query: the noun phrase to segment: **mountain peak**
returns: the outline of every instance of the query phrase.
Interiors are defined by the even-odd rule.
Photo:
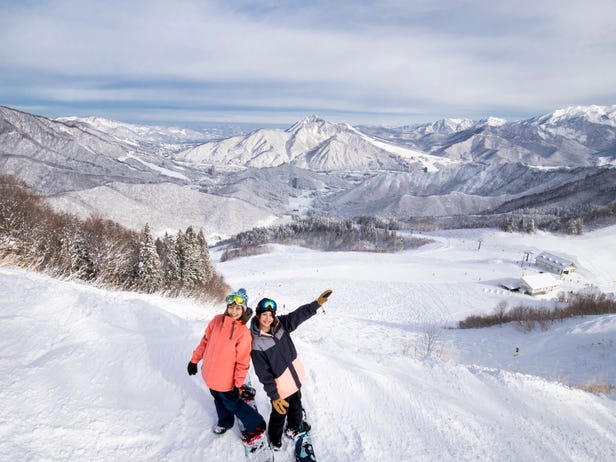
[[[508,122],[504,119],[499,118],[491,116],[485,119],[480,119],[479,124],[486,126],[499,127],[504,125]]]
[[[292,133],[297,133],[302,130],[317,131],[322,131],[329,128],[335,125],[323,119],[318,116],[313,114],[308,116],[297,122],[285,131]]]
[[[535,118],[530,120],[539,124],[548,124],[552,125],[562,123],[566,123],[574,119],[583,119],[589,122],[609,126],[616,127],[616,105],[607,106],[592,105],[588,106],[572,106],[556,110],[552,112]]]

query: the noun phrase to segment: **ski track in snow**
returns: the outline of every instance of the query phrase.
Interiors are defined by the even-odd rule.
[[[468,315],[492,311],[499,301],[540,305],[546,301],[508,292],[497,285],[500,278],[520,276],[523,249],[542,249],[578,257],[580,268],[566,284],[596,284],[607,293],[614,287],[616,252],[611,246],[616,227],[575,238],[546,235],[520,236],[485,230],[433,233],[434,244],[400,254],[324,253],[294,247],[272,246],[272,253],[220,263],[218,251],[212,252],[217,268],[234,288],[246,287],[252,307],[265,295],[278,301],[281,315],[316,298],[325,288],[335,289],[324,310],[300,326],[292,335],[309,375],[302,390],[318,461],[421,461],[616,460],[616,399],[594,395],[567,386],[595,380],[616,384],[616,315],[589,317],[557,323],[547,331],[524,333],[512,326],[475,330],[448,329]],[[69,461],[75,460],[244,461],[237,427],[220,437],[210,433],[216,420],[213,401],[199,375],[189,378],[185,367],[210,318],[224,309],[216,304],[99,289],[6,267],[0,269],[0,460]],[[434,328],[439,340],[433,357],[424,358],[426,335]],[[267,418],[271,406],[253,373],[259,408]],[[292,446],[288,441],[276,460],[291,460]]]

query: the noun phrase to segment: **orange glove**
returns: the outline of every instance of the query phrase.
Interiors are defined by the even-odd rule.
[[[287,412],[287,408],[289,407],[289,403],[285,400],[281,398],[272,401],[272,405],[274,409],[278,414],[285,415]]]
[[[328,297],[330,296],[333,291],[330,289],[329,289],[324,292],[318,297],[317,302],[320,305],[322,305],[328,301]]]

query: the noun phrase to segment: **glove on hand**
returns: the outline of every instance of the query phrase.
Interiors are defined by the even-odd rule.
[[[328,297],[330,296],[333,291],[330,289],[329,289],[324,292],[318,297],[317,302],[319,305],[323,305],[324,303],[328,301]]]
[[[187,371],[190,376],[197,374],[198,370],[197,364],[192,362],[189,362],[187,366]]]
[[[285,400],[281,398],[272,401],[272,405],[274,409],[278,414],[285,415],[287,412],[287,408],[289,407],[289,403]]]

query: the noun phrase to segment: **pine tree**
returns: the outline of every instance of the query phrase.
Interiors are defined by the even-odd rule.
[[[173,259],[175,263],[173,270],[172,277],[175,282],[181,286],[187,281],[186,272],[186,263],[187,245],[186,238],[183,232],[179,230],[176,237],[173,249]]]
[[[197,236],[197,241],[199,256],[199,263],[202,269],[203,279],[203,285],[211,281],[214,275],[214,268],[212,264],[208,245],[202,230],[201,228]]]
[[[201,281],[201,271],[199,263],[199,255],[196,235],[192,227],[190,225],[186,230],[184,235],[186,244],[183,263],[183,279],[184,283],[191,287],[196,287]]]
[[[67,268],[68,274],[86,280],[95,279],[96,273],[94,266],[86,240],[82,232],[78,229],[66,229],[61,238],[61,254]]]
[[[159,254],[161,259],[164,276],[165,286],[168,288],[172,288],[181,283],[181,273],[180,266],[176,250],[176,239],[175,239],[167,233],[165,234],[160,247]]]
[[[139,243],[137,259],[135,267],[135,277],[137,286],[142,290],[151,293],[161,289],[163,281],[163,276],[161,264],[151,232],[148,224],[146,224],[141,233],[139,239]]]

